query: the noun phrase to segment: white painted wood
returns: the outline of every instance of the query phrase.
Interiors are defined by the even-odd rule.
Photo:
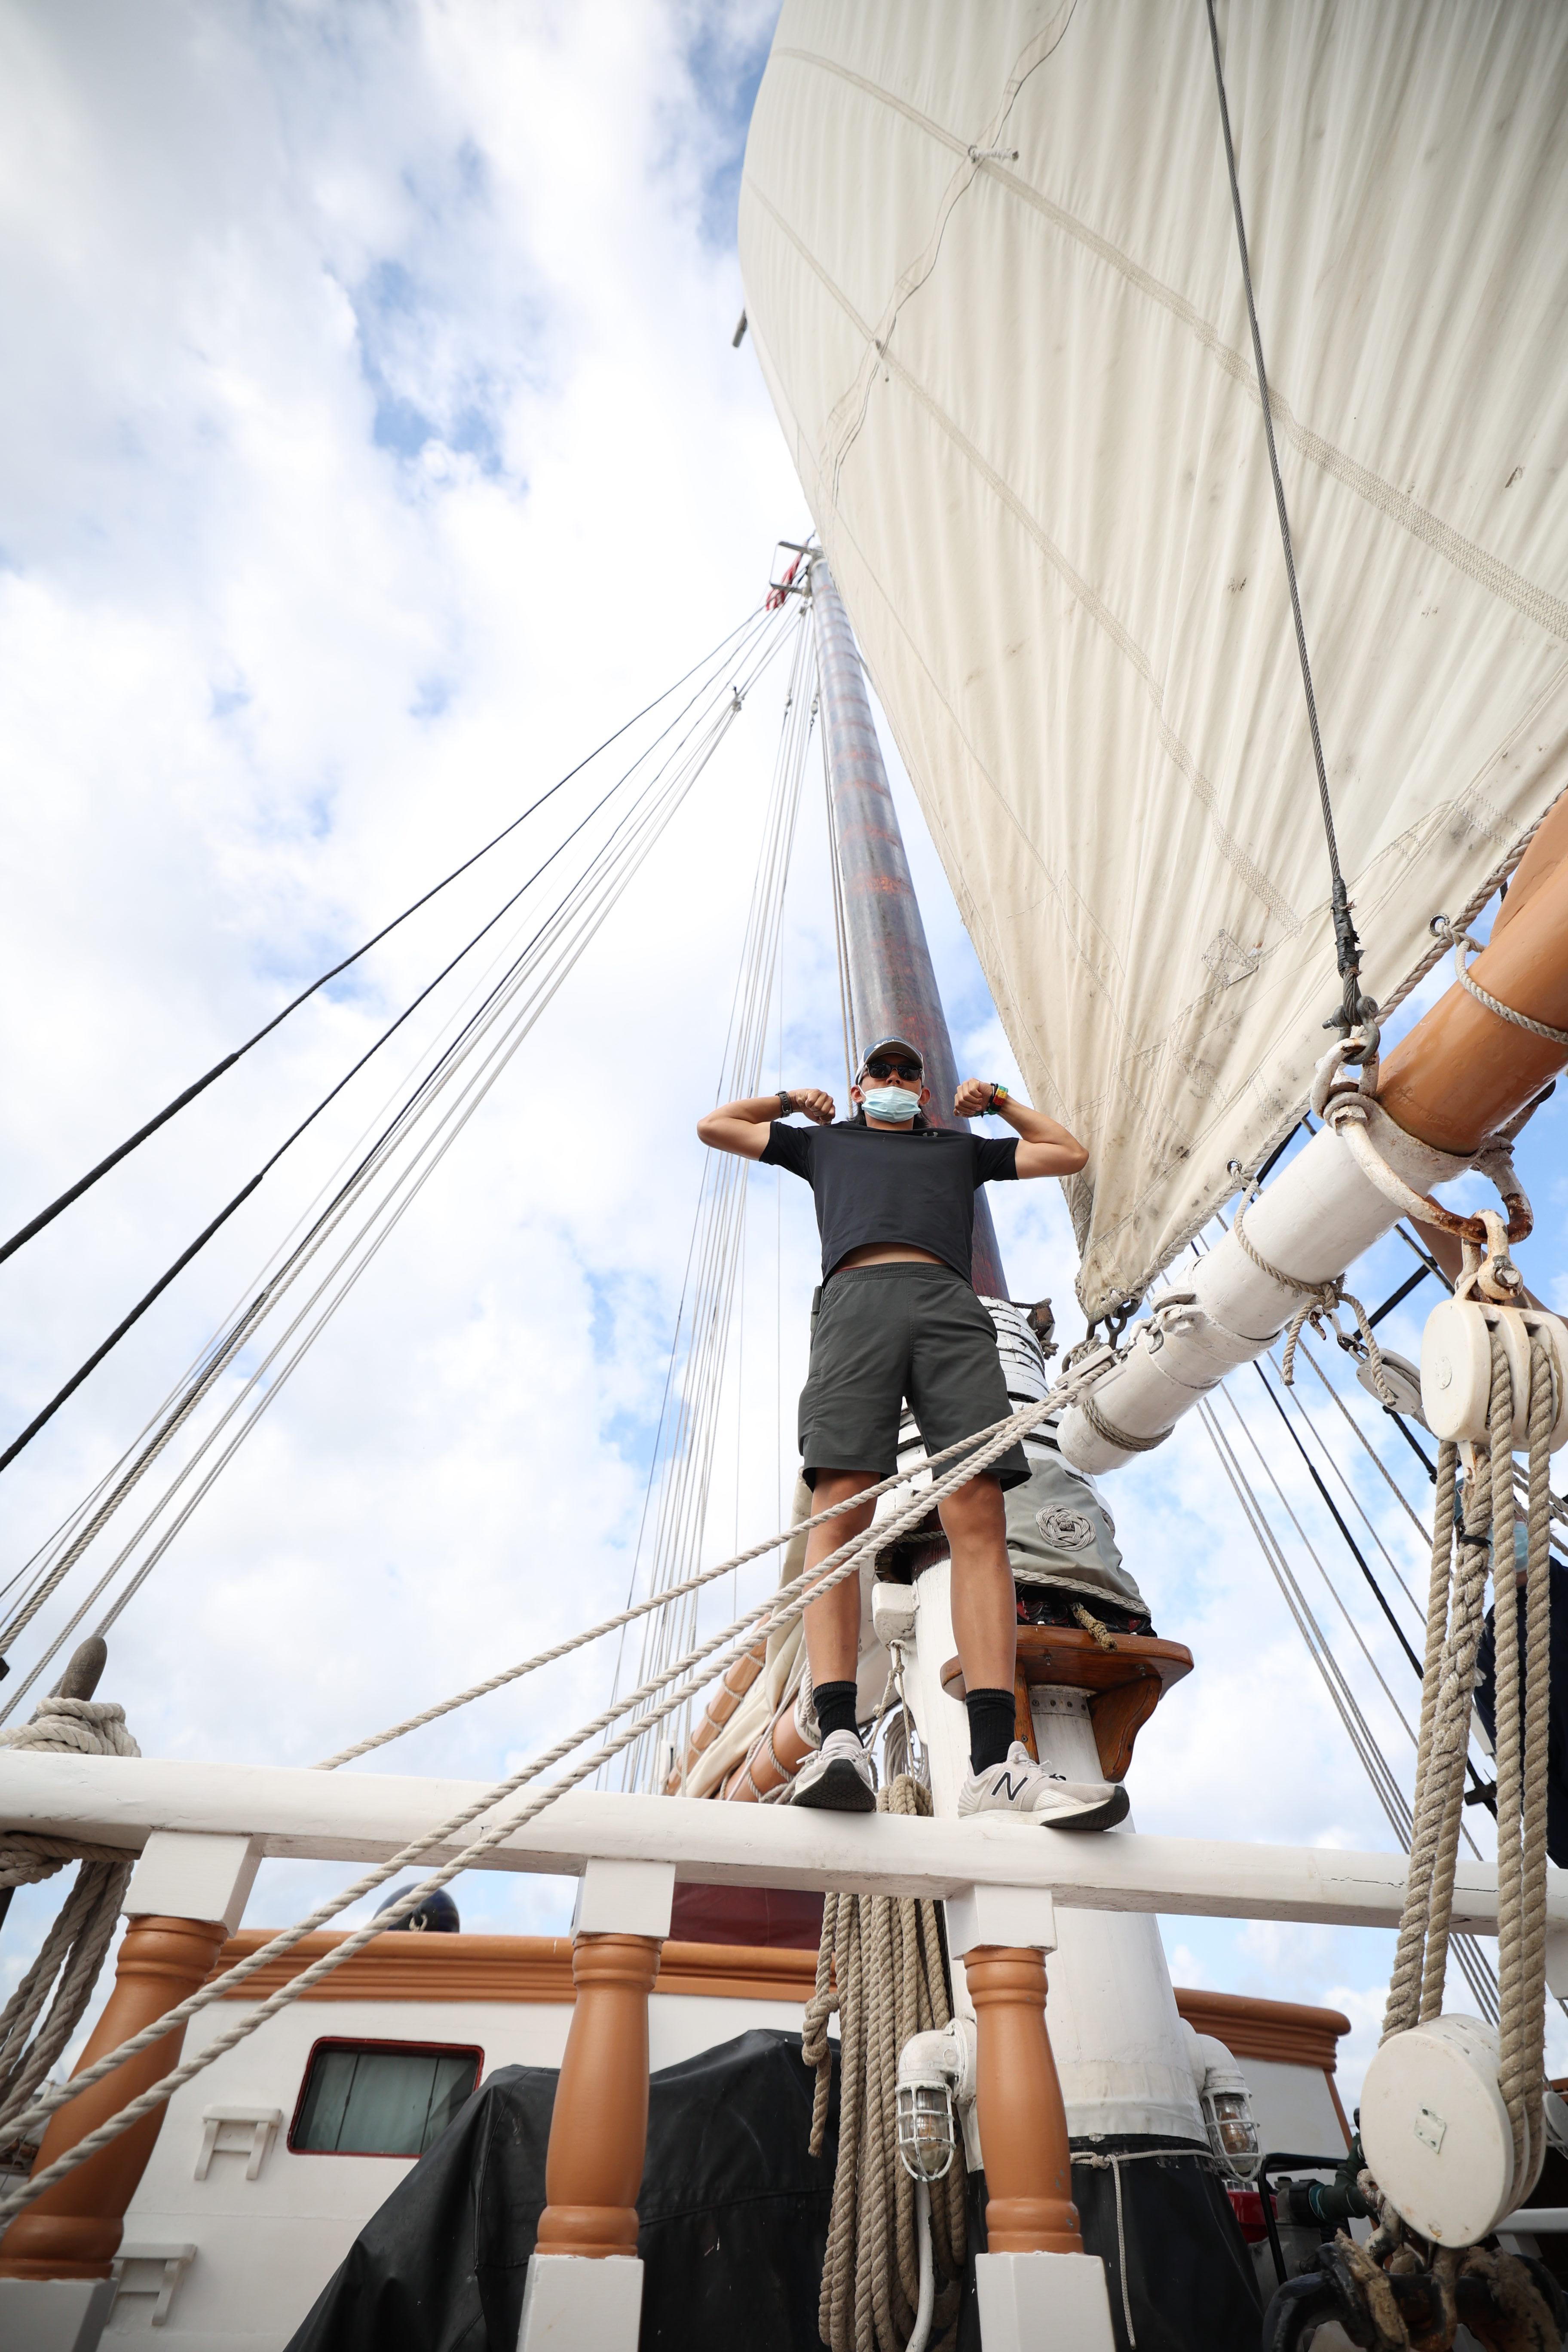
[[[1132,1352],[1092,1391],[1096,1409],[1114,1428],[1148,1438],[1167,1430],[1234,1368],[1262,1355],[1273,1343],[1302,1297],[1262,1272],[1229,1234],[1189,1272],[1184,1269],[1180,1286],[1194,1293],[1194,1307],[1159,1315],[1137,1327]],[[1246,1232],[1258,1254],[1277,1268],[1305,1282],[1321,1283],[1340,1274],[1394,1224],[1399,1210],[1360,1169],[1331,1129],[1322,1129],[1246,1213]],[[1406,1182],[1424,1192],[1463,1173],[1466,1164],[1405,1137],[1385,1119],[1378,1128],[1379,1147]],[[1099,1474],[1131,1458],[1097,1435],[1078,1408],[1068,1407],[1058,1427],[1062,1456],[1079,1470]]]
[[[204,2110],[204,2137],[192,2177],[200,2182],[207,2178],[215,2154],[239,2155],[246,2158],[245,2178],[251,2181],[258,2179],[283,2118],[280,2107],[248,2107],[216,2105]]]
[[[590,1860],[581,1877],[573,1922],[572,1934],[624,1934],[667,1939],[670,1926],[676,1874],[674,1863]]]
[[[1405,1887],[1405,1855],[1109,1833],[1081,1835],[988,1816],[962,1821],[844,1815],[576,1790],[489,1854],[480,1866],[579,1876],[590,1859],[671,1860],[679,1880],[948,1898],[971,1885],[1047,1887],[1061,1907],[1389,1927],[1398,1924]],[[135,1852],[153,1831],[174,1828],[254,1837],[263,1854],[368,1861],[390,1858],[412,1837],[483,1792],[483,1783],[264,1767],[13,1752],[6,1754],[0,1799],[7,1827],[73,1831]],[[1496,1933],[1496,1869],[1468,1859],[1457,1865],[1453,1920],[1458,1930]],[[1568,1875],[1548,1870],[1548,1921],[1568,1927]],[[447,1858],[460,1849],[448,1843],[432,1854]]]
[[[113,2280],[35,2281],[0,2277],[0,2344],[12,2352],[97,2352],[116,2292]]]
[[[261,1854],[246,1837],[184,1832],[156,1832],[148,1838],[128,1888],[124,1906],[127,1916],[163,1916],[205,1921],[220,1921],[230,1935],[237,1928],[259,1866]]]
[[[1031,1947],[1047,1953],[1055,1950],[1058,1938],[1054,1903],[1046,1889],[974,1885],[950,1898],[945,1906],[950,1955],[956,1959],[981,1946]]]
[[[1115,2352],[1104,2265],[1098,2258],[1085,2254],[1033,2252],[1023,2254],[978,2254],[975,2258],[976,2293],[984,2352]]]
[[[644,2263],[637,2257],[586,2258],[536,2254],[530,2260],[517,2352],[637,2352]]]
[[[161,2329],[167,2325],[182,2278],[196,2258],[197,2249],[194,2242],[147,2244],[123,2242],[112,2265],[117,2305],[132,2296],[148,2295],[153,2298],[149,2322],[151,2328]]]

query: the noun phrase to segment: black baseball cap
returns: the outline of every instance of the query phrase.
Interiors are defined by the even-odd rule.
[[[923,1056],[919,1049],[906,1039],[896,1036],[886,1037],[868,1047],[860,1056],[859,1072],[863,1075],[872,1060],[895,1053],[917,1066],[923,1075]]]

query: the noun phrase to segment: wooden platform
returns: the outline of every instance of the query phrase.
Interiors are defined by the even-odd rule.
[[[1131,1765],[1136,1736],[1169,1686],[1193,1671],[1193,1654],[1183,1645],[1148,1635],[1112,1633],[1110,1647],[1103,1646],[1087,1628],[1018,1625],[1016,1653],[1016,1736],[1034,1755],[1036,1750],[1028,1693],[1031,1686],[1048,1685],[1083,1689],[1089,1696],[1090,1718],[1104,1778],[1121,1782]],[[954,1656],[942,1668],[942,1685],[952,1696],[963,1697],[964,1687],[960,1661]]]

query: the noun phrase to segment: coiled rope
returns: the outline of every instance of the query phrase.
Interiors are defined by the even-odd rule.
[[[1489,1533],[1497,1665],[1497,1795],[1500,2042],[1500,2084],[1513,2137],[1515,2197],[1526,2198],[1544,2161],[1544,2036],[1547,1774],[1550,1713],[1549,1444],[1558,1406],[1552,1350],[1539,1330],[1531,1335],[1524,1644],[1521,1654],[1514,1540],[1515,1511],[1511,1448],[1514,1404],[1511,1370],[1500,1329],[1492,1325],[1489,1446],[1474,1449],[1474,1475],[1467,1480],[1462,1525],[1456,1526],[1457,1445],[1446,1440],[1439,1448],[1427,1627],[1408,1885],[1384,2023],[1384,2039],[1442,2014],[1471,1700],[1483,1621]]]
[[[1494,998],[1475,981],[1465,962],[1466,949],[1479,951],[1479,943],[1471,939],[1463,928],[1457,930],[1446,916],[1437,916],[1430,927],[1436,937],[1453,947],[1457,980],[1459,985],[1487,1010],[1509,1024],[1560,1047],[1568,1048],[1568,1031],[1556,1028],[1525,1014]]]
[[[831,2352],[902,2352],[915,2327],[921,2284],[915,2182],[898,2156],[896,2081],[900,2053],[916,2033],[944,2027],[952,2017],[951,1995],[934,1901],[830,1893],[826,1897],[816,1984],[804,2021],[802,2059],[816,2070],[810,2152],[821,2155],[826,2130],[832,2063],[826,2025],[835,2010],[840,2016],[840,2116],[837,2159],[818,2315],[819,2335]],[[966,2254],[966,2173],[961,2146],[943,2178],[930,2183],[932,2258],[941,2281],[931,2326],[944,2329],[956,2315]],[[904,1773],[878,1794],[878,1811],[926,1818],[932,1811],[930,1790]]]
[[[1331,1323],[1333,1336],[1348,1345],[1338,1320],[1340,1307],[1349,1307],[1353,1314],[1365,1349],[1369,1375],[1380,1402],[1391,1409],[1397,1402],[1384,1373],[1381,1354],[1363,1302],[1344,1288],[1342,1277],[1332,1277],[1323,1283],[1311,1283],[1278,1268],[1260,1254],[1245,1232],[1245,1205],[1238,1205],[1231,1228],[1232,1235],[1256,1267],[1284,1288],[1297,1292],[1303,1300],[1288,1323],[1280,1374],[1286,1388],[1293,1387],[1295,1356],[1303,1328],[1309,1321],[1321,1339],[1329,1338],[1324,1318]]]
[[[795,1623],[808,1604],[837,1586],[992,1462],[1068,1401],[1065,1392],[1035,1402],[944,1452],[963,1457],[931,1486],[919,1488],[907,1504],[801,1575],[506,1779],[420,1836],[64,2084],[43,2095],[16,2120],[21,2131],[44,2119],[141,2051],[162,2040],[330,1920],[521,1792],[531,1782],[622,1717],[631,1722],[513,1811],[508,1811],[428,1877],[417,1883],[240,2020],[216,2036],[0,2203],[2,2223],[170,2098],[177,2089],[404,1918],[430,1895],[516,1834],[658,1723],[673,1714],[749,1649],[759,1628],[770,1634]],[[799,1526],[705,1573],[711,1581],[758,1552],[789,1544]],[[623,1622],[618,1615],[564,1646],[574,1647]]]
[[[14,2126],[74,2032],[88,2004],[114,1931],[135,1859],[120,1849],[68,1838],[7,1830],[0,1833],[0,1891],[46,1881],[73,1862],[80,1863],[78,1877],[40,1951],[0,2016],[0,2137],[16,2137]],[[44,1697],[29,1723],[0,1731],[0,1748],[97,1756],[139,1757],[141,1750],[126,1727],[122,1706],[65,1695]]]

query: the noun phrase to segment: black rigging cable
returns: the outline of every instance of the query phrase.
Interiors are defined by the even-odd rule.
[[[758,617],[753,612],[678,680],[621,726],[483,845],[347,956],[323,972],[247,1039],[203,1075],[0,1245],[0,1264],[12,1255],[205,1090],[333,979],[351,967],[505,840],[595,759],[720,655]]]
[[[1375,1013],[1375,1005],[1360,995],[1361,949],[1342,871],[1296,575],[1289,522],[1276,446],[1269,394],[1249,262],[1214,0],[1206,0],[1225,148],[1266,438],[1302,677],[1331,883],[1331,903],[1338,970],[1343,984],[1342,1010],[1323,1024],[1348,1034]],[[1362,1057],[1353,1052],[1345,1057],[1352,1061]]]
[[[174,1260],[123,1318],[0,1455],[0,1473],[9,1465],[255,1191],[289,1150],[440,983],[523,896],[647,758],[651,744],[601,797],[542,863],[359,1057],[193,1242]],[[691,707],[689,702],[655,740],[655,745],[665,739]],[[766,623],[761,609],[748,618],[755,635]],[[723,652],[736,633],[732,632],[714,652]],[[716,655],[710,654],[698,668],[710,665]]]

